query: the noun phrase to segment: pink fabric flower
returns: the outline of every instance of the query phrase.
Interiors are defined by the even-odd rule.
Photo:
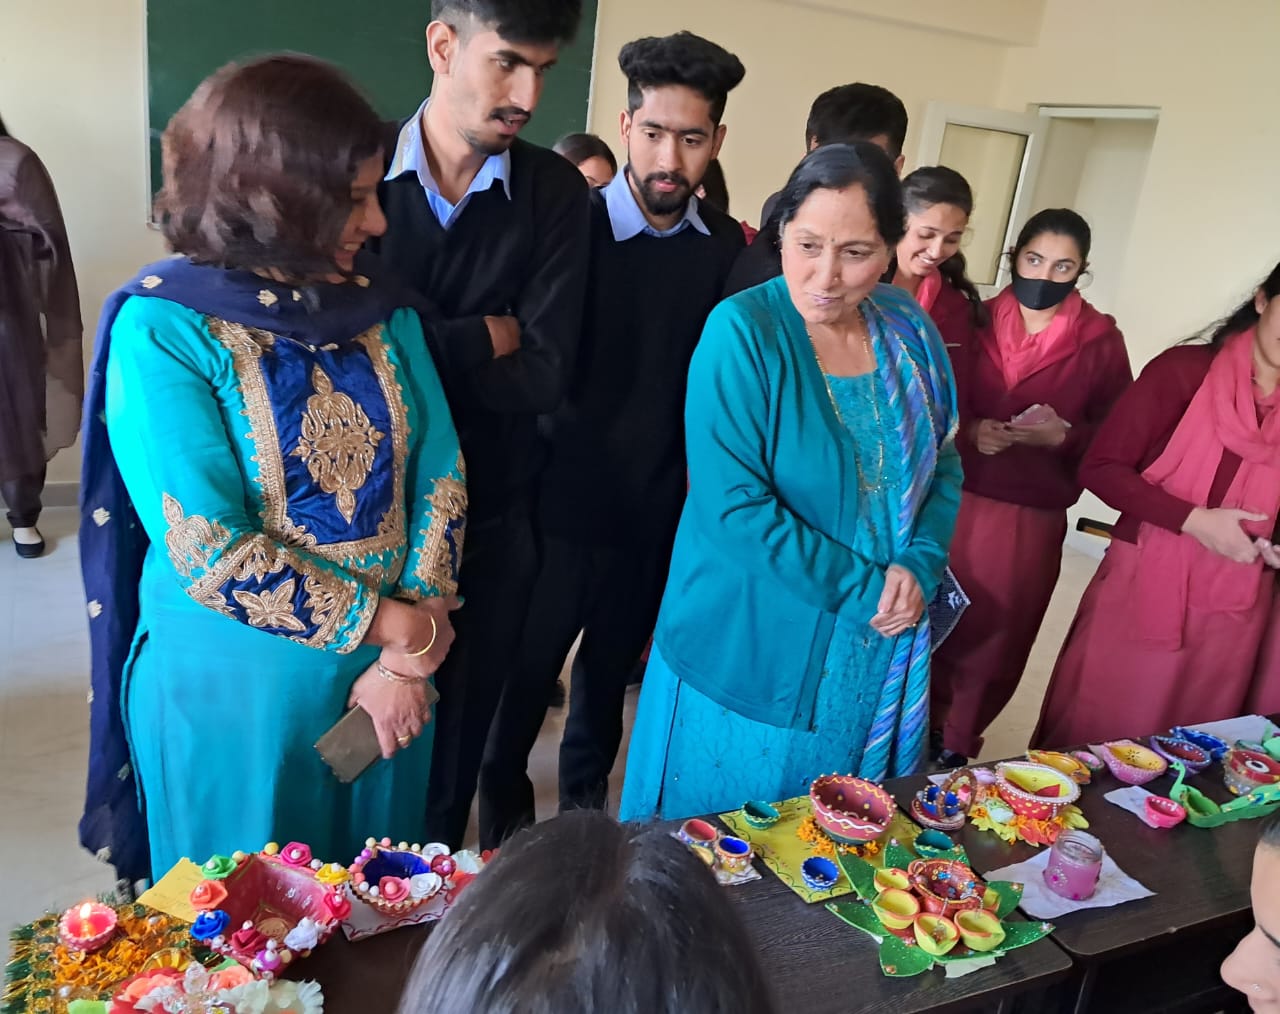
[[[252,981],[253,977],[249,970],[239,964],[235,964],[223,969],[212,973],[209,980],[208,988],[209,992],[219,992],[231,989]]]
[[[342,891],[338,889],[330,892],[324,896],[324,904],[327,911],[337,920],[344,920],[350,915],[352,907],[350,902]]]
[[[309,865],[312,859],[312,854],[309,846],[298,842],[290,842],[282,849],[280,854],[282,859],[291,866],[299,867]]]
[[[386,876],[379,881],[379,893],[383,900],[392,903],[398,902],[408,898],[410,891],[409,885],[404,879],[396,877]]]

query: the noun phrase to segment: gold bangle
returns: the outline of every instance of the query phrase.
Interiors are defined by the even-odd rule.
[[[407,657],[420,657],[429,652],[436,642],[438,634],[438,630],[436,622],[433,616],[429,615],[429,619],[432,626],[432,635],[428,644],[420,650],[407,653]]]
[[[392,671],[380,661],[377,664],[377,671],[381,677],[393,683],[402,684],[415,684],[423,682],[424,678],[412,676],[408,676]]]

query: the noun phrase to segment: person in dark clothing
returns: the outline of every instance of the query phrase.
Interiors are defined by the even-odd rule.
[[[828,144],[867,141],[880,147],[893,159],[895,168],[900,174],[904,163],[903,148],[908,126],[908,115],[904,104],[895,94],[880,86],[858,82],[834,87],[820,94],[811,106],[805,132],[807,152]],[[761,211],[760,230],[740,257],[731,274],[725,294],[731,295],[781,274],[777,222],[770,222],[780,193],[775,193],[765,200]]]
[[[583,335],[565,403],[545,421],[552,453],[540,485],[541,565],[522,643],[520,672],[508,682],[488,746],[480,787],[481,845],[490,848],[534,819],[534,792],[525,770],[543,719],[548,694],[580,631],[584,637],[573,667],[569,714],[560,755],[560,808],[604,807],[609,777],[620,744],[626,681],[653,628],[686,488],[683,417],[687,369],[694,347],[744,239],[738,223],[693,195],[726,136],[722,118],[728,94],[746,74],[740,60],[708,40],[683,32],[663,38],[644,38],[624,45],[618,61],[629,82],[628,109],[620,119],[628,164],[609,186],[592,194],[591,272]]]
[[[579,24],[582,0],[433,0],[427,43],[434,79],[430,97],[389,141],[390,167],[380,193],[389,228],[375,249],[421,298],[428,318],[427,339],[449,398],[467,470],[470,507],[459,593],[465,604],[455,617],[456,646],[435,679],[440,693],[427,816],[428,837],[458,848],[465,833],[486,738],[507,672],[512,671],[538,560],[533,515],[535,484],[546,457],[536,418],[560,406],[581,325],[589,245],[588,189],[580,173],[561,156],[516,137],[535,110],[546,73]]]

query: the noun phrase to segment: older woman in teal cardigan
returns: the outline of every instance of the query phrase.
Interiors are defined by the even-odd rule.
[[[928,315],[903,291],[878,283],[904,228],[899,182],[887,156],[870,144],[818,148],[798,166],[780,200],[777,215],[782,276],[729,298],[711,314],[690,368],[686,417],[690,485],[631,742],[621,809],[623,819],[672,818],[735,808],[748,799],[779,800],[802,794],[821,773],[851,773],[874,780],[915,772],[923,762],[927,735],[930,635],[927,605],[943,576],[963,478],[954,442],[957,415],[955,391],[946,349]]]

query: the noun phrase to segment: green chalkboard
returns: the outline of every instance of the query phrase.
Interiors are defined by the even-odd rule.
[[[367,94],[380,114],[390,119],[410,116],[429,91],[431,80],[424,35],[430,7],[428,0],[381,0],[360,4],[344,0],[147,0],[147,28],[150,163],[153,194],[161,183],[160,137],[169,120],[204,77],[227,62],[281,50],[309,53],[342,66]],[[561,53],[558,65],[549,73],[537,113],[521,135],[537,143],[549,144],[565,132],[585,130],[593,53],[597,0],[585,0],[583,19],[575,42]]]

